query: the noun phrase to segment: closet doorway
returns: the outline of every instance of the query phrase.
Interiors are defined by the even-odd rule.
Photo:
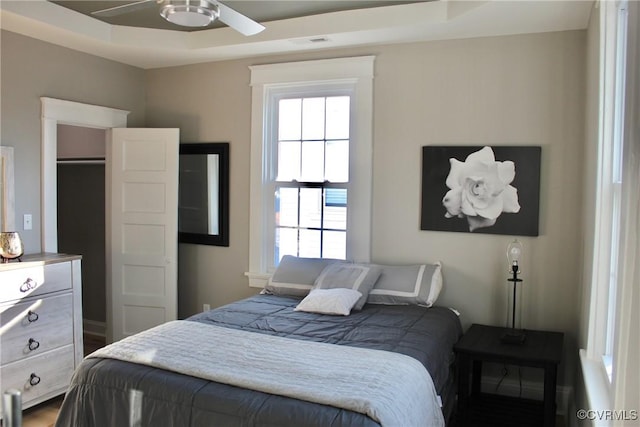
[[[82,254],[82,294],[83,328],[86,343],[106,341],[106,305],[105,301],[106,289],[105,226],[105,176],[106,130],[68,125],[57,124],[57,209],[58,251],[64,253]]]
[[[41,175],[42,179],[41,198],[41,248],[43,252],[61,252],[58,246],[58,197],[57,193],[58,171],[58,128],[65,125],[105,132],[103,140],[106,147],[106,133],[110,128],[126,127],[129,111],[46,97],[41,97],[42,165]],[[110,299],[108,291],[89,296],[95,301],[102,301],[106,306],[106,322],[93,325],[96,333],[106,333],[107,344],[111,335],[111,320],[109,314]],[[74,209],[83,210],[82,202],[77,202]],[[110,287],[109,279],[106,279],[106,289]],[[87,290],[82,299],[86,299],[85,295],[89,295]],[[83,319],[89,320],[83,313]],[[83,271],[88,269],[83,267]]]
[[[105,177],[105,261],[105,294],[91,296],[104,300],[106,305],[106,343],[111,342],[177,318],[177,232],[179,128],[126,128],[128,111],[45,97],[41,97],[42,111],[42,176],[41,235],[43,252],[59,252],[58,239],[58,200],[57,191],[58,125],[65,125],[106,130]]]

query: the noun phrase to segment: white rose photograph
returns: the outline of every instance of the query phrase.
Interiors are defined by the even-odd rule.
[[[533,236],[538,236],[538,225],[541,146],[423,146],[422,151],[422,195],[421,230],[429,230]]]

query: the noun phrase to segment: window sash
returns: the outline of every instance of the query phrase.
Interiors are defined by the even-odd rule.
[[[302,188],[320,188],[329,187],[346,189],[349,195],[353,195],[355,191],[349,181],[342,183],[330,183],[326,181],[301,181],[304,172],[302,168],[302,149],[301,153],[300,168],[298,179],[287,181],[278,179],[279,168],[278,164],[280,143],[284,141],[299,141],[301,144],[308,141],[322,141],[325,145],[324,150],[326,150],[326,141],[334,141],[322,139],[308,140],[304,138],[304,124],[300,125],[300,139],[280,139],[278,134],[280,101],[288,99],[301,99],[303,103],[305,99],[314,98],[327,98],[348,96],[350,100],[350,124],[356,121],[353,83],[330,83],[312,84],[303,86],[267,88],[267,100],[269,107],[269,120],[266,124],[266,132],[265,149],[272,163],[269,168],[270,172],[264,187],[269,187],[267,194],[274,195],[273,200],[268,202],[272,207],[271,212],[276,213],[276,194],[278,187],[291,186]],[[274,219],[266,226],[269,246],[266,250],[266,257],[269,261],[267,269],[273,271],[277,265],[281,256],[276,247],[279,227]],[[347,217],[345,259],[349,253],[349,239],[352,233],[349,227],[349,218],[350,210],[348,205],[347,210]],[[354,144],[349,143],[349,162],[356,156]],[[323,236],[320,236],[320,257],[323,253]],[[300,241],[298,241],[298,256],[300,253]],[[296,227],[300,230],[309,228],[305,227]],[[349,137],[354,133],[349,129]],[[350,163],[348,170],[353,170]]]
[[[350,109],[352,98],[350,88],[319,88],[309,87],[296,97],[286,92],[283,97],[276,94],[273,104],[276,109],[272,125],[277,126],[276,139],[268,145],[275,151],[276,167],[276,201],[274,223],[274,266],[278,264],[283,255],[346,258],[346,236],[349,232],[346,223],[348,198],[344,207],[344,212],[335,212],[344,215],[344,227],[332,229],[330,220],[332,211],[339,210],[326,204],[327,188],[341,188],[348,193],[351,124],[353,115]],[[285,212],[284,208],[293,203],[297,212]],[[286,188],[295,189],[295,197],[282,190]],[[338,186],[329,182],[329,177],[342,184]],[[342,149],[335,152],[334,146],[342,143]],[[310,203],[313,208],[310,212],[303,211]],[[283,205],[286,193],[289,200]]]
[[[348,232],[346,221],[348,210],[348,203],[343,205],[330,205],[327,201],[327,190],[336,189],[346,189],[344,184],[338,185],[328,183],[306,182],[286,182],[278,184],[277,188],[280,204],[276,211],[280,215],[279,220],[274,221],[276,239],[274,243],[274,266],[278,263],[282,255],[307,256],[341,259],[346,259],[346,241],[337,248],[335,238],[341,235],[347,236]],[[306,221],[302,214],[301,190],[310,189],[320,190],[320,217],[315,221]],[[282,217],[282,189],[296,189],[296,218],[295,222],[287,221],[279,221]],[[296,251],[282,251],[282,233],[285,229],[296,233],[297,238]],[[302,250],[312,242],[304,241],[304,234],[310,232],[319,232],[319,246],[318,251],[311,252]],[[331,213],[336,208],[344,208],[344,227],[332,226]]]

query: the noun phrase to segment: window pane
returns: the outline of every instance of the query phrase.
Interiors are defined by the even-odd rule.
[[[326,197],[325,206],[342,206],[347,207],[347,190],[340,188],[327,188],[325,191],[325,199]]]
[[[326,146],[326,162],[325,179],[331,182],[348,182],[349,178],[349,140],[342,140],[340,141],[327,141]]]
[[[282,257],[285,255],[290,255],[297,256],[298,238],[298,230],[289,228],[276,228],[275,239],[276,239],[275,246],[275,252],[274,257],[277,265]]]
[[[318,230],[306,230],[300,229],[299,251],[300,257],[312,257],[319,258],[321,255],[320,246],[321,248],[321,232]]]
[[[300,227],[307,227],[320,228],[321,226],[322,190],[314,188],[300,188]]]
[[[324,243],[323,241],[323,257],[325,258],[346,259],[346,232],[332,231],[325,231],[323,234]]]
[[[300,177],[300,142],[296,141],[280,141],[278,145],[278,168],[276,181],[291,181]]]
[[[307,140],[313,140],[324,139],[325,117],[325,98],[305,98],[303,101],[302,116],[302,139]]]
[[[297,227],[298,223],[298,188],[279,188],[276,195],[276,225]]]
[[[308,182],[324,182],[324,145],[323,141],[302,141],[302,167],[301,180]]]
[[[340,230],[346,230],[347,214],[347,189],[326,189],[325,194],[324,228]]]
[[[279,101],[279,107],[278,140],[301,140],[301,99],[284,99]]]
[[[349,139],[350,110],[350,96],[341,96],[339,97],[330,97],[326,99],[326,139]]]

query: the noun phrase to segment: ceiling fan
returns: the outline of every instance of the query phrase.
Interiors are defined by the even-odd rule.
[[[159,6],[159,14],[168,21],[181,26],[194,27],[203,27],[209,25],[217,19],[237,31],[247,36],[253,35],[263,31],[265,27],[216,0],[142,0],[127,4],[92,12],[92,15],[103,17],[115,16],[154,6]]]

